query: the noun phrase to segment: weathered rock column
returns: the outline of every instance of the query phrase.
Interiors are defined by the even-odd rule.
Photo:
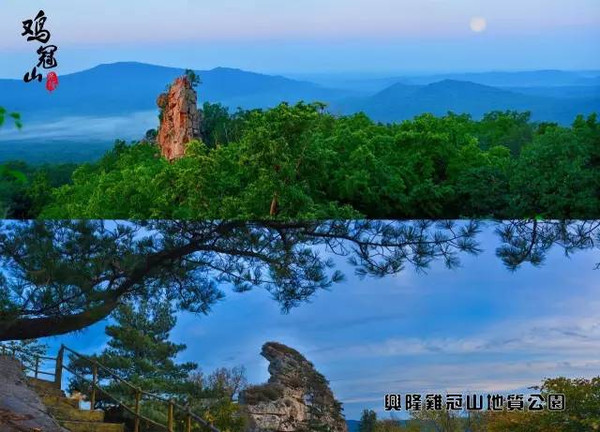
[[[342,411],[341,405],[335,398],[324,376],[314,369],[314,365],[297,351],[282,344],[269,342],[263,345],[261,355],[269,361],[269,372],[271,376],[266,384],[247,388],[240,396],[240,401],[250,420],[249,430],[253,432],[306,432],[318,430],[325,430],[333,432],[347,432],[347,426]]]
[[[200,114],[197,107],[197,95],[187,77],[178,77],[171,86],[168,92],[160,94],[157,100],[157,105],[161,110],[160,123],[157,138],[157,142],[161,150],[161,154],[170,161],[185,156],[186,144],[195,139],[199,139],[200,135]]]

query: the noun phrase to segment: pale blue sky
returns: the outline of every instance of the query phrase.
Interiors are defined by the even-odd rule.
[[[298,349],[330,380],[333,391],[342,402],[348,419],[358,419],[363,408],[373,408],[383,415],[384,393],[509,392],[530,393],[527,387],[539,384],[544,377],[594,377],[600,372],[599,270],[593,270],[599,260],[598,249],[574,253],[569,259],[556,247],[551,250],[544,265],[537,269],[527,264],[515,272],[508,271],[494,253],[499,243],[493,225],[489,225],[478,239],[484,252],[476,257],[461,255],[462,268],[450,271],[437,262],[426,275],[417,274],[410,268],[396,276],[360,280],[345,263],[339,265],[348,279],[330,290],[322,292],[287,315],[280,314],[278,306],[266,292],[257,290],[242,294],[227,292],[227,296],[207,317],[182,314],[171,336],[173,341],[187,344],[187,350],[179,356],[181,361],[195,361],[207,372],[221,366],[245,365],[251,382],[260,383],[268,380],[267,363],[259,354],[263,342],[274,340]],[[105,321],[78,333],[47,339],[54,353],[61,342],[85,353],[99,352],[107,341],[104,331]]]
[[[597,42],[600,35],[600,3],[596,0],[400,0],[306,0],[301,2],[268,0],[223,0],[211,2],[196,0],[102,0],[85,1],[69,0],[2,0],[0,21],[0,77],[20,78],[36,58],[35,47],[20,36],[22,20],[33,17],[40,8],[48,15],[47,27],[52,33],[52,42],[58,45],[59,75],[113,61],[141,61],[164,65],[202,69],[220,66],[237,67],[255,71],[293,73],[356,71],[368,72],[510,70],[551,68],[566,69],[600,69],[600,54]],[[469,24],[474,17],[483,17],[488,24],[484,31],[474,33]]]

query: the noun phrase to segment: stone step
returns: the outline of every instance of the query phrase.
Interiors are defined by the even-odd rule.
[[[74,408],[68,405],[57,405],[55,406],[48,406],[48,410],[53,417],[58,420],[73,421],[96,422],[104,422],[104,412],[99,410],[82,410]]]
[[[52,381],[45,380],[40,378],[30,377],[28,375],[27,379],[30,384],[44,388],[56,388],[56,383]]]
[[[86,422],[84,421],[64,421],[58,421],[62,426],[71,432],[125,432],[124,424],[110,423]]]
[[[65,397],[64,392],[59,388],[58,388],[54,382],[49,381],[37,378],[29,377],[28,376],[27,380],[30,385],[33,386],[37,393],[41,396],[50,396]]]
[[[47,395],[42,397],[42,401],[46,406],[67,405],[73,407],[71,408],[79,409],[79,400],[61,396],[55,396]]]

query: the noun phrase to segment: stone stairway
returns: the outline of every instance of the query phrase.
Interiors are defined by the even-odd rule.
[[[28,381],[39,395],[52,417],[56,419],[61,426],[72,432],[125,432],[124,424],[108,423],[104,423],[104,412],[97,410],[84,410],[80,409],[78,400],[67,398],[62,390],[57,388],[54,383],[49,381],[28,377]]]

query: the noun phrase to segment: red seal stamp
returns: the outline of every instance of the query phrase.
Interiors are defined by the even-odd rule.
[[[58,85],[58,78],[55,72],[50,72],[47,74],[46,83],[46,89],[50,92],[54,91]]]

